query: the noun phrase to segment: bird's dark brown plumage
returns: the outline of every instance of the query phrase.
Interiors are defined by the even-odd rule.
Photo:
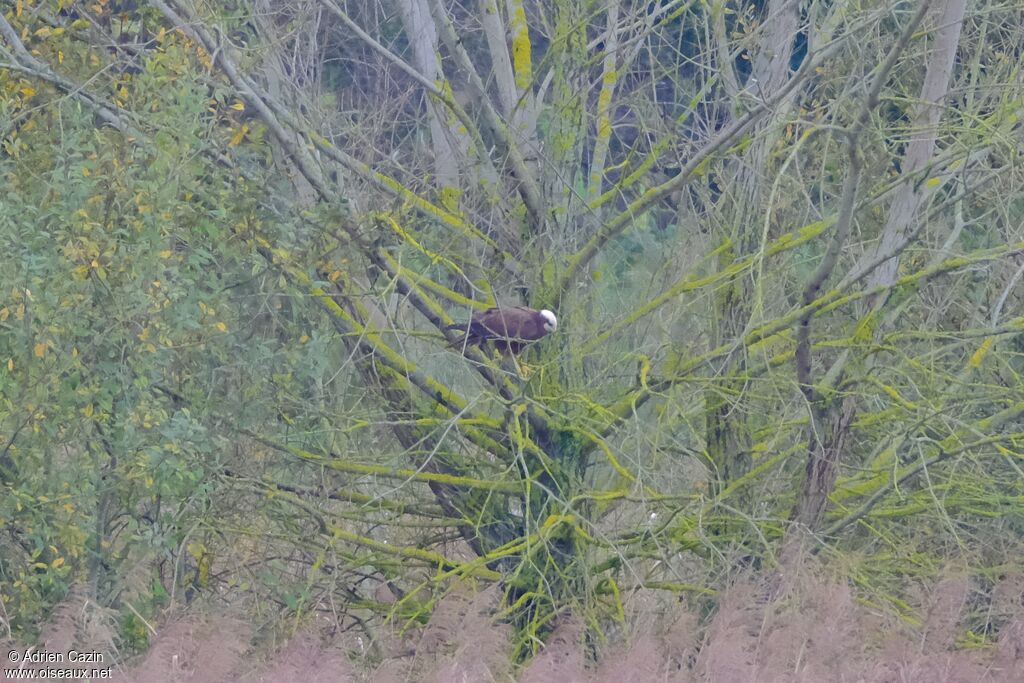
[[[538,310],[523,306],[512,307],[496,307],[474,313],[469,323],[452,325],[446,329],[462,331],[464,335],[452,345],[457,346],[469,344],[480,346],[491,340],[501,352],[517,354],[528,344],[539,340],[557,328],[557,319],[550,310]]]

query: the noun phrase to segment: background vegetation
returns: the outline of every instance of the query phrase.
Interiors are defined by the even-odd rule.
[[[1019,573],[1024,508],[1021,277],[1024,272],[1022,135],[1024,7],[1007,0],[693,2],[620,0],[252,0],[0,0],[0,598],[5,635],[30,643],[62,602],[85,599],[122,656],[145,652],[172,614],[227,606],[256,629],[247,642],[268,642],[293,632],[356,633],[368,663],[388,657],[391,634],[415,632],[450,590],[486,589],[488,620],[507,626],[508,659],[525,662],[558,632],[593,658],[630,631],[637,609],[681,603],[705,630],[738,571],[776,599],[812,557],[864,606],[913,626],[923,618],[920,588],[954,572],[965,583],[947,648],[990,647],[1010,631],[1011,616],[992,597]],[[497,302],[555,309],[560,330],[524,354],[528,380],[485,351],[453,349],[447,326]],[[696,667],[698,647],[667,667]]]

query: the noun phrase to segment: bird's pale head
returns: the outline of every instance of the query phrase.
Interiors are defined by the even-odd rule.
[[[540,315],[545,319],[544,329],[547,333],[551,333],[556,330],[558,325],[556,316],[552,311],[545,309],[540,311]]]

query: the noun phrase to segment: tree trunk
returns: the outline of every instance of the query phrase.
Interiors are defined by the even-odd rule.
[[[894,284],[898,275],[899,253],[911,238],[911,228],[920,208],[933,191],[933,187],[917,176],[932,162],[943,101],[947,94],[965,9],[965,0],[947,0],[938,11],[938,26],[918,104],[909,128],[915,135],[908,144],[902,161],[903,183],[892,204],[878,246],[861,261],[870,263],[887,255],[892,255],[868,276],[866,287],[886,286]],[[825,407],[811,406],[813,420],[805,479],[799,497],[791,518],[813,532],[821,527],[832,491],[845,455],[851,427],[857,412],[856,398],[848,397]],[[884,306],[887,296],[881,295],[861,309],[861,315],[868,315]],[[870,356],[863,365],[863,373],[870,373],[878,357]],[[844,374],[838,371],[832,382],[838,384]]]
[[[714,372],[720,379],[709,386],[705,409],[706,439],[708,455],[716,470],[715,476],[723,486],[748,471],[751,462],[748,407],[744,405],[744,381],[736,377],[743,374],[746,364],[742,354],[731,354]],[[768,171],[770,153],[778,137],[778,129],[788,107],[784,104],[762,121],[751,134],[753,140],[745,155],[739,160],[729,186],[732,192],[730,217],[732,249],[724,250],[719,262],[723,269],[735,260],[756,253],[762,236],[763,216],[771,208],[763,206],[765,178]],[[765,10],[767,18],[750,77],[734,106],[742,106],[744,99],[768,100],[788,82],[794,42],[799,22],[799,4],[791,0],[773,0]],[[732,343],[742,337],[750,322],[758,292],[748,275],[731,281],[716,299],[711,347]],[[718,67],[726,73],[725,84],[735,83],[731,64],[723,59]]]

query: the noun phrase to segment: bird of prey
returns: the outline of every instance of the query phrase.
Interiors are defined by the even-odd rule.
[[[546,309],[538,310],[523,306],[497,307],[475,312],[468,323],[452,325],[445,329],[462,332],[462,336],[451,345],[455,346],[474,345],[482,347],[486,342],[492,342],[499,352],[511,356],[514,363],[519,367],[516,357],[528,344],[536,342],[557,329],[557,318],[553,312]]]

